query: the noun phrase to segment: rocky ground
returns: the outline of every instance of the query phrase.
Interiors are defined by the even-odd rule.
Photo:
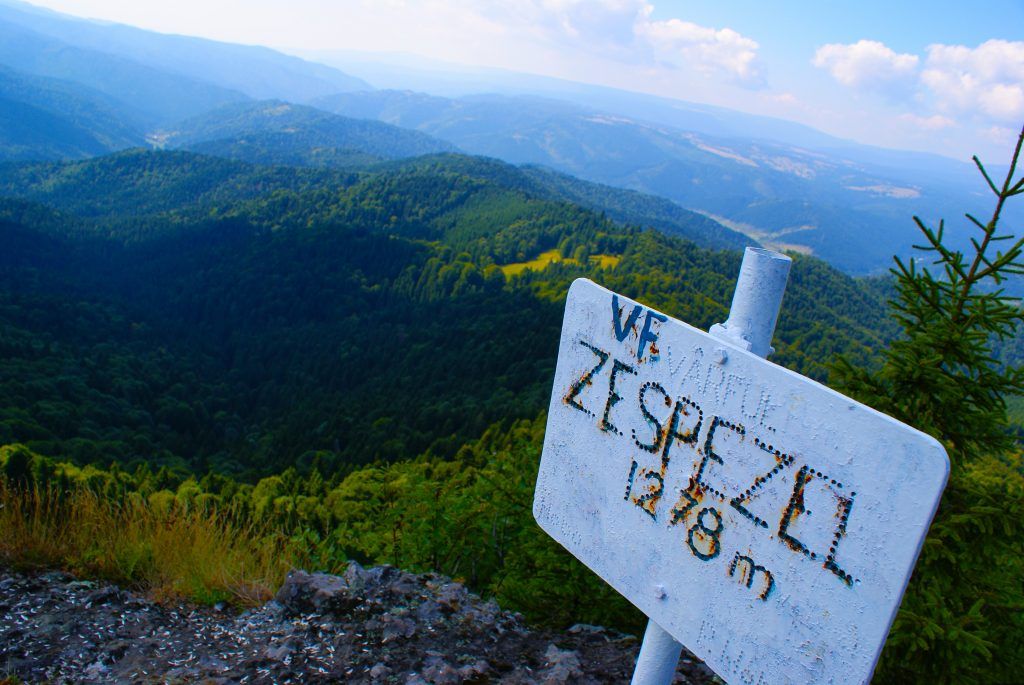
[[[0,569],[0,682],[153,683],[286,683],[329,682],[374,683],[628,683],[639,645],[637,639],[593,626],[577,625],[563,633],[528,628],[520,617],[468,592],[462,585],[435,574],[413,575],[388,567],[363,568],[353,562],[342,576],[293,572],[272,602],[242,613],[226,608],[162,605],[108,584],[80,581],[60,573],[22,575]],[[701,663],[684,653],[675,682],[698,684],[721,683]]]

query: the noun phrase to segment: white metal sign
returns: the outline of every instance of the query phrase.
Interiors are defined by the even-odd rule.
[[[581,278],[569,290],[533,512],[540,526],[731,684],[868,683],[947,478],[949,462],[940,444],[932,438],[821,385]]]

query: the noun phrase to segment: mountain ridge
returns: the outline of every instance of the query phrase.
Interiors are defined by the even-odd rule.
[[[172,130],[163,130],[151,136],[159,145],[198,151],[217,152],[247,161],[259,163],[292,154],[295,161],[304,161],[303,154],[330,151],[353,151],[368,155],[367,161],[402,158],[456,150],[453,145],[417,131],[393,126],[376,120],[353,118],[279,100],[267,100],[227,105],[178,123]],[[306,166],[325,165],[311,156]],[[246,152],[245,146],[247,142],[253,143]]]
[[[576,202],[626,225],[650,226],[713,249],[739,249],[753,242],[711,220],[662,199],[582,181],[540,168],[519,168],[501,161],[455,154],[434,155],[383,162],[361,160],[352,168],[347,158],[339,168],[312,168],[300,163],[293,172],[273,164],[264,172],[257,172],[260,166],[242,158],[232,161],[217,155],[196,154],[189,151],[152,151],[137,149],[91,160],[65,163],[25,163],[0,166],[0,193],[50,205],[86,216],[137,214],[141,207],[148,214],[162,209],[195,214],[229,204],[231,198],[252,198],[272,190],[297,190],[330,184],[346,188],[362,175],[422,167],[431,167],[478,176],[545,199]],[[118,192],[111,194],[106,180],[111,172],[119,174]],[[179,195],[176,186],[193,188],[190,195]],[[255,190],[246,191],[243,185],[252,182]],[[177,199],[168,199],[166,194],[177,195]],[[206,179],[197,186],[199,176]],[[134,158],[139,164],[126,163]]]
[[[100,93],[70,82],[25,74],[0,66],[0,145],[0,159],[55,159],[96,156],[143,143],[142,132],[123,118],[117,110],[117,103]]]
[[[0,22],[14,24],[80,49],[118,55],[143,66],[206,83],[256,99],[278,98],[305,100],[339,91],[369,89],[367,82],[328,66],[311,62],[261,46],[247,46],[188,36],[161,33],[116,23],[84,19],[11,0],[4,0],[0,5]]]
[[[876,273],[888,268],[892,254],[909,255],[917,233],[909,217],[915,213],[930,221],[977,207],[978,198],[948,184],[944,175],[934,184],[909,172],[895,174],[883,166],[753,138],[720,138],[617,115],[560,100],[530,96],[475,95],[452,99],[405,91],[376,91],[338,94],[314,101],[316,106],[347,115],[373,118],[430,133],[471,153],[499,158],[517,164],[538,164],[591,181],[665,197],[689,209],[754,226],[751,234],[762,243],[804,248],[853,274]],[[951,226],[951,236],[966,244],[968,228]]]

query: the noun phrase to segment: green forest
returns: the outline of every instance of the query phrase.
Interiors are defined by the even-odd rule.
[[[84,463],[167,466],[185,473],[218,472],[249,480],[294,466],[305,474],[316,460],[325,475],[375,461],[391,462],[430,452],[447,458],[498,420],[534,417],[547,406],[565,292],[574,277],[588,276],[703,328],[724,319],[740,254],[709,251],[684,240],[617,223],[576,205],[533,197],[496,176],[485,162],[477,174],[467,158],[428,157],[377,173],[300,172],[252,167],[184,153],[134,152],[86,162],[16,167],[7,174],[9,191],[23,187],[22,198],[1,205],[6,245],[0,302],[6,408],[0,416],[0,444],[21,443],[42,455]],[[885,315],[881,285],[852,280],[817,260],[797,258],[781,322],[775,361],[813,377],[825,378],[827,361],[840,350],[867,364],[895,329]],[[501,269],[556,248],[566,260],[507,280]],[[595,255],[619,257],[614,268],[602,269]]]
[[[536,528],[531,505],[566,291],[573,280],[583,276],[703,329],[725,320],[742,253],[705,248],[681,236],[697,215],[662,216],[680,230],[658,230],[624,199],[611,213],[566,181],[484,159],[445,154],[381,163],[363,159],[326,169],[263,166],[184,152],[133,150],[79,162],[11,163],[0,168],[0,383],[0,523],[21,532],[0,545],[0,558],[23,565],[57,565],[202,601],[246,601],[265,596],[267,587],[199,574],[167,580],[158,538],[65,537],[42,544],[25,521],[60,527],[61,521],[104,520],[143,510],[194,533],[205,525],[233,531],[232,555],[275,550],[277,566],[261,557],[267,585],[291,564],[336,571],[349,559],[451,575],[537,622],[563,626],[582,621],[641,631],[643,616]],[[921,563],[927,574],[913,584],[877,676],[879,682],[1012,682],[1012,664],[1024,657],[1021,527],[1024,499],[1021,442],[1019,308],[979,334],[961,321],[991,313],[999,302],[966,300],[943,337],[954,363],[934,353],[945,288],[907,275],[856,280],[812,257],[795,256],[771,361],[843,390],[941,439],[955,464],[950,489]],[[1006,369],[1013,381],[988,394],[970,389]],[[914,288],[934,293],[935,311],[915,311]],[[560,260],[533,261],[554,250]]]

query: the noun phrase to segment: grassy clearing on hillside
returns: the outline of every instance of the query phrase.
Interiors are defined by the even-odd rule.
[[[173,502],[151,502],[139,496],[130,496],[121,503],[114,503],[82,487],[63,495],[53,488],[18,491],[0,481],[0,563],[20,568],[59,568],[84,577],[98,577],[149,592],[158,599],[184,599],[209,604],[225,600],[237,605],[255,605],[270,599],[290,569],[304,562],[299,547],[280,535],[248,525],[236,525],[223,516],[199,507],[181,507]]]
[[[528,269],[537,271],[541,271],[551,264],[562,263],[578,265],[580,261],[571,257],[567,258],[563,257],[558,249],[551,249],[540,254],[532,260],[521,262],[501,265],[500,268],[506,277],[516,276]],[[589,256],[590,263],[600,268],[607,269],[615,268],[621,260],[621,256],[605,254]]]
[[[509,264],[499,266],[506,277],[519,275],[524,271],[528,269],[539,271],[544,269],[550,264],[562,262],[573,264],[579,263],[575,259],[562,257],[558,249],[552,249],[538,255],[535,259],[529,261]]]
[[[603,269],[611,269],[616,267],[621,260],[621,256],[614,255],[600,254],[591,256],[589,259],[591,263]]]

